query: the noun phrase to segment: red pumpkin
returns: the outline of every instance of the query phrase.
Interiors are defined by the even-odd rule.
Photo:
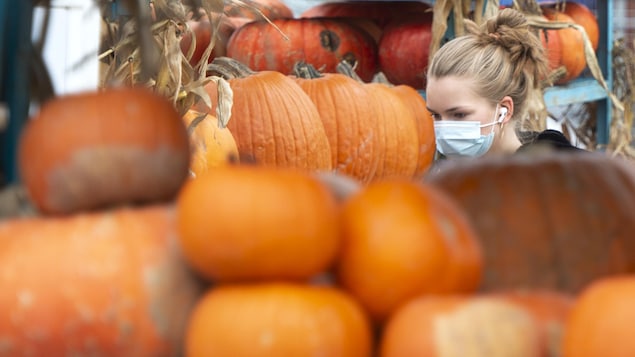
[[[394,22],[385,28],[379,44],[378,56],[379,60],[380,68],[390,82],[397,85],[404,84],[412,87],[416,89],[425,89],[426,85],[426,73],[428,65],[429,49],[431,43],[432,31],[432,15],[430,14],[417,21],[403,22]]]
[[[252,20],[261,20],[263,15],[270,20],[284,18],[293,18],[293,12],[282,0],[241,0],[241,5],[231,2],[225,6],[224,14],[229,17],[236,18],[242,18]]]
[[[180,355],[188,317],[203,288],[185,264],[177,248],[174,209],[170,206],[150,206],[137,209],[126,208],[89,214],[85,213],[61,218],[46,217],[5,220],[0,223],[0,325],[1,354],[11,356],[128,356],[147,357]]]
[[[365,81],[371,81],[377,69],[377,47],[370,35],[356,26],[340,21],[332,19],[277,19],[272,21],[276,27],[264,21],[257,21],[249,23],[236,30],[229,40],[227,48],[228,56],[245,64],[256,71],[269,70],[278,71],[288,75],[293,73],[294,65],[301,61],[308,63],[323,72],[334,73],[338,63],[344,60],[354,65],[359,76]]]
[[[340,1],[336,2],[326,2],[312,7],[303,12],[299,17],[304,18],[331,17],[357,17],[371,19],[377,22],[378,25],[383,28],[386,24],[394,20],[402,21],[408,19],[414,19],[429,15],[431,10],[431,6],[423,2],[417,1]]]
[[[180,43],[181,50],[186,55],[192,52],[189,62],[192,66],[196,66],[200,60],[211,41],[213,31],[216,35],[214,46],[211,53],[208,58],[209,63],[213,58],[226,55],[226,48],[228,39],[235,30],[241,23],[232,20],[224,16],[215,18],[215,21],[221,21],[216,31],[216,22],[210,23],[209,19],[203,18],[196,20],[190,20],[186,22],[187,26]]]
[[[143,88],[111,88],[96,92],[80,93],[57,98],[45,103],[24,128],[20,140],[18,162],[21,176],[31,198],[42,213],[62,214],[128,203],[165,201],[173,199],[188,175],[190,151],[188,135],[180,116],[170,101]]]
[[[330,145],[317,108],[310,98],[294,80],[276,71],[266,71],[254,72],[236,60],[225,58],[216,58],[212,63],[213,73],[226,77],[233,92],[233,104],[231,110],[231,117],[227,126],[235,138],[241,159],[265,165],[283,167],[291,167],[307,171],[328,171],[332,169]],[[216,82],[210,82],[205,88],[213,102],[211,113],[215,113],[218,95],[218,88]]]
[[[506,288],[543,288],[577,293],[592,280],[609,275],[635,271],[635,201],[635,169],[630,162],[610,158],[600,153],[582,152],[527,153],[503,157],[485,157],[478,160],[448,160],[425,179],[450,195],[468,213],[483,245],[485,270],[482,289],[487,290]]]

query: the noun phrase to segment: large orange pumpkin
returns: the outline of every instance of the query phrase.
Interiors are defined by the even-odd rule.
[[[539,36],[547,57],[549,70],[553,71],[557,69],[562,66],[562,60],[561,43],[560,36],[558,30],[552,29],[539,29]],[[544,16],[543,19],[547,20]]]
[[[258,166],[227,166],[219,168],[186,183],[178,198],[178,220],[181,245],[185,256],[196,271],[209,280],[228,281],[274,279],[307,279],[330,268],[334,261],[340,245],[337,204],[334,196],[326,185],[311,175],[293,170],[269,168]]]
[[[200,176],[209,170],[230,163],[235,163],[239,161],[239,155],[235,139],[230,131],[225,127],[221,127],[217,118],[210,114],[203,113],[193,110],[188,110],[183,117],[183,119],[190,133],[191,155],[190,172],[195,177]]]
[[[635,342],[633,338],[632,322],[635,318],[635,307],[633,303],[635,296],[635,275],[625,275],[598,279],[584,289],[574,303],[570,316],[565,326],[562,357],[586,357],[603,356],[607,357],[630,356],[635,355]]]
[[[215,287],[200,301],[193,313],[188,327],[185,354],[189,357],[244,357],[277,356],[367,357],[372,355],[372,342],[370,325],[364,312],[355,300],[338,289],[294,284],[267,283],[248,285],[229,285]]]
[[[2,345],[0,355],[15,356],[123,356],[148,357],[180,355],[187,319],[192,308],[202,292],[202,287],[182,259],[176,240],[175,218],[173,206],[149,206],[136,209],[125,208],[97,213],[85,213],[64,217],[43,217],[0,221],[0,339]]]
[[[580,152],[549,152],[500,157],[482,158],[478,160],[448,160],[425,179],[451,196],[466,211],[479,235],[484,249],[485,271],[482,288],[486,290],[517,287],[535,287],[576,292],[593,280],[607,275],[635,271],[635,200],[635,169],[630,162],[610,158],[600,153]]]
[[[495,297],[481,296],[426,296],[412,299],[399,308],[388,320],[380,341],[379,357],[425,356],[430,357],[455,356],[486,357],[538,357],[546,355],[538,324],[529,311],[520,306]]]
[[[415,177],[422,177],[429,170],[433,163],[436,148],[434,128],[434,120],[427,108],[427,104],[421,93],[412,87],[407,85],[397,85],[390,88],[399,95],[400,98],[410,107],[414,114],[417,128],[418,138],[418,157],[415,172]]]
[[[251,68],[258,71],[270,70],[281,72],[288,75],[293,74],[294,65],[298,62],[302,61],[310,64],[324,72],[334,73],[338,63],[344,60],[355,66],[360,77],[367,82],[372,79],[377,70],[377,47],[375,42],[369,34],[358,27],[345,22],[334,19],[302,19],[294,18],[273,20],[271,24],[265,21],[255,21],[244,25],[234,32],[227,45],[227,56],[244,63]]]
[[[296,75],[295,80],[311,99],[317,108],[324,126],[330,144],[333,168],[338,173],[346,175],[363,182],[367,182],[373,178],[380,160],[380,156],[383,151],[383,140],[377,135],[378,119],[369,93],[363,84],[345,75],[337,73],[330,73],[320,74],[310,64],[299,64],[296,68]]]
[[[310,98],[294,80],[277,71],[266,71],[254,72],[238,61],[224,57],[215,59],[212,63],[213,73],[227,78],[233,92],[233,103],[231,111],[231,118],[227,126],[235,138],[240,155],[263,165],[282,167],[291,167],[311,171],[327,171],[332,169],[330,145],[317,108]],[[207,110],[214,114],[217,106],[218,90],[216,82],[210,82],[205,88],[213,102],[212,109],[195,108],[199,110]]]
[[[585,30],[594,50],[596,50],[599,42],[599,26],[597,18],[591,9],[581,2],[571,1],[567,1],[563,4],[547,5],[542,5],[544,9],[545,7],[554,8],[569,16],[575,23],[581,25]]]
[[[564,84],[578,77],[586,67],[586,60],[584,48],[584,42],[583,35],[577,29],[571,28],[557,29],[557,32],[560,37],[561,59],[561,64],[566,68],[566,72],[565,76],[558,80],[555,84]],[[551,21],[557,22],[576,23],[569,15],[551,8],[543,8],[543,13],[546,18]]]
[[[142,88],[110,88],[97,92],[79,93],[53,99],[43,105],[41,109],[26,125],[20,138],[18,160],[21,177],[34,203],[43,213],[68,213],[126,203],[163,201],[173,199],[187,177],[190,157],[188,136],[183,121],[169,100]]]
[[[476,237],[464,214],[446,196],[435,189],[404,180],[375,182],[369,184],[350,196],[343,204],[341,221],[343,245],[336,270],[339,284],[359,300],[375,321],[382,322],[400,305],[420,294],[425,294],[475,291],[480,282],[481,264],[480,248]]]

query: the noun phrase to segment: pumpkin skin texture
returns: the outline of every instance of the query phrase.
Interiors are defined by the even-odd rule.
[[[329,188],[314,176],[296,171],[255,166],[228,166],[219,168],[188,182],[180,193],[177,203],[180,241],[184,255],[194,269],[208,280],[224,282],[271,279],[305,280],[327,269],[333,264],[340,245],[337,203]]]
[[[370,95],[364,85],[345,75],[336,73],[327,73],[317,78],[308,78],[296,77],[295,80],[311,99],[316,106],[328,137],[331,149],[332,165],[335,172],[349,176],[361,182],[368,182],[374,177],[380,158],[381,142],[376,133],[378,122],[371,102]]]
[[[635,170],[629,162],[610,158],[598,153],[570,153],[545,150],[505,157],[487,157],[472,161],[448,161],[425,179],[454,198],[470,217],[484,247],[485,269],[482,290],[506,288],[542,288],[576,293],[592,280],[608,275],[635,271],[635,203],[630,199],[635,193]]]
[[[558,30],[550,29],[539,29],[539,36],[547,57],[549,70],[553,71],[559,68],[562,64],[562,55],[561,50],[560,35],[558,34]],[[547,20],[544,16],[543,18]]]
[[[432,13],[430,13],[418,20],[406,22],[400,21],[389,24],[384,30],[378,48],[379,65],[381,70],[390,82],[397,85],[404,84],[412,87],[416,89],[425,89],[426,85],[426,73],[428,65],[429,49],[432,36]]]
[[[293,12],[283,1],[277,0],[241,0],[247,6],[239,6],[232,3],[232,4],[225,5],[225,9],[224,14],[229,17],[236,18],[242,18],[252,20],[261,20],[263,15],[271,20],[281,18],[293,18]],[[262,13],[262,16],[254,10],[256,9]]]
[[[70,356],[180,356],[188,315],[204,289],[187,267],[178,250],[173,206],[159,205],[133,209],[127,208],[61,217],[40,217],[0,221],[0,291],[0,339],[3,343],[2,356]]]
[[[566,69],[566,75],[555,82],[557,84],[564,84],[578,77],[586,67],[586,60],[585,56],[583,35],[577,30],[573,28],[566,28],[556,30],[560,37],[561,55],[561,63]],[[548,8],[543,8],[543,14],[549,21],[575,23],[572,18],[564,13]]]
[[[227,127],[220,128],[216,117],[209,114],[202,113],[189,109],[183,117],[184,123],[188,128],[196,120],[197,122],[191,131],[190,136],[190,141],[192,149],[190,168],[191,174],[195,177],[199,176],[217,167],[237,162],[239,159],[239,155],[235,139]],[[203,116],[202,120],[199,118]]]
[[[635,278],[632,274],[623,276],[616,276],[599,279],[593,282],[583,290],[576,300],[566,325],[563,341],[563,357],[582,357],[599,356],[614,357],[635,355],[635,345],[633,338],[632,322],[635,317],[635,309],[632,304],[635,297]]]
[[[458,292],[471,292],[479,285],[481,269],[480,248],[466,217],[448,198],[433,189],[408,181],[392,181],[372,182],[352,195],[343,203],[341,220],[343,241],[336,272],[338,284],[359,300],[375,322],[381,323],[387,319],[395,309],[408,300],[422,294]]]
[[[265,21],[256,21],[246,24],[235,31],[228,42],[227,50],[228,56],[244,63],[249,67],[257,71],[267,70],[280,72],[287,75],[293,74],[294,65],[301,60],[308,63],[326,73],[335,73],[337,64],[343,60],[356,65],[356,70],[359,76],[366,82],[371,81],[378,68],[377,59],[377,45],[368,33],[354,25],[334,19],[295,19],[278,19],[271,21],[278,29]],[[287,36],[288,40],[283,37],[280,31]]]
[[[397,85],[390,88],[399,95],[410,108],[414,114],[416,122],[418,138],[418,154],[417,165],[415,171],[415,177],[420,178],[425,175],[432,165],[436,149],[434,129],[434,120],[427,108],[427,103],[421,94],[411,86],[403,85]]]
[[[560,4],[556,6],[552,5],[542,5],[542,9],[546,8],[560,11],[571,18],[575,23],[580,25],[584,28],[591,43],[593,49],[596,50],[599,42],[599,26],[597,18],[593,12],[585,4],[572,1],[567,1],[563,4]]]
[[[497,298],[484,296],[465,297],[453,296],[425,296],[410,300],[397,310],[386,324],[380,343],[379,357],[426,356],[432,357],[455,356],[488,357],[507,357],[511,356],[528,357],[540,357],[543,349],[537,324],[529,312],[521,307]]]
[[[76,94],[54,99],[44,104],[39,112],[25,125],[20,139],[18,151],[18,163],[20,174],[31,199],[43,214],[65,214],[133,202],[154,202],[172,200],[187,177],[190,157],[188,135],[179,115],[167,99],[140,88],[119,88],[95,92]]]
[[[261,165],[277,167],[287,167],[310,171],[330,171],[332,167],[330,145],[318,111],[311,99],[293,79],[277,71],[259,71],[261,72],[243,73],[236,77],[229,77],[228,81],[233,93],[233,102],[230,119],[227,126],[235,138],[241,159],[246,158]],[[213,103],[210,113],[216,113],[218,90],[216,82],[210,82],[205,87]],[[228,58],[216,58],[211,64],[243,66],[240,71],[249,69]]]
[[[217,286],[202,298],[193,313],[187,330],[186,353],[188,357],[210,356],[225,357],[294,356],[331,356],[364,357],[371,356],[372,348],[371,331],[369,322],[363,311],[356,301],[346,294],[334,288],[295,284],[273,283]]]
[[[375,179],[404,178],[413,178],[418,165],[419,149],[418,131],[416,117],[411,108],[389,86],[382,83],[366,83],[366,87],[369,91],[375,108],[379,126],[376,134],[382,139],[383,154],[380,158],[380,162],[375,174]]]

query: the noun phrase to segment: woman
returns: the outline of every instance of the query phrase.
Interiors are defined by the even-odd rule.
[[[427,105],[435,120],[436,143],[438,152],[445,157],[478,157],[488,154],[512,153],[522,146],[515,132],[515,120],[519,120],[526,113],[528,98],[538,90],[539,80],[547,77],[548,66],[541,40],[532,33],[526,18],[522,13],[512,9],[503,9],[497,16],[489,19],[480,27],[470,20],[466,20],[466,35],[458,37],[442,46],[433,57],[428,69],[426,95]]]

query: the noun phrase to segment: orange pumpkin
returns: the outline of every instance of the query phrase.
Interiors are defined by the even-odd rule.
[[[348,295],[334,288],[291,284],[268,283],[249,285],[228,285],[215,287],[199,302],[192,315],[187,331],[185,354],[191,357],[204,357],[209,356],[226,357],[295,356],[354,357],[367,357],[372,355],[372,344],[371,331],[368,320],[358,303]]]
[[[399,308],[390,318],[386,325],[380,341],[379,357],[427,356],[429,357],[446,356],[501,357],[517,356],[528,357],[542,357],[544,349],[538,325],[530,313],[523,308],[499,298],[483,296],[464,297],[450,296],[426,296],[412,299]]]
[[[241,159],[247,158],[263,165],[296,168],[308,171],[328,171],[332,169],[330,145],[318,111],[309,97],[295,81],[279,72],[273,71],[254,72],[236,60],[224,57],[213,59],[211,73],[227,78],[233,92],[233,103],[231,111],[231,118],[227,126],[235,138]],[[217,84],[211,81],[205,88],[213,102],[212,113],[216,110],[218,93]],[[201,112],[207,109],[195,108]]]
[[[418,152],[417,165],[415,171],[415,177],[421,177],[428,172],[433,163],[436,147],[434,129],[434,120],[427,108],[427,104],[421,93],[412,87],[405,85],[397,85],[390,88],[398,94],[411,109],[414,114],[417,128],[418,140]]]
[[[300,18],[314,18],[325,17],[329,18],[336,17],[355,17],[369,19],[376,21],[379,26],[383,28],[388,23],[394,20],[399,21],[404,21],[408,19],[414,19],[429,15],[431,8],[430,4],[420,1],[392,1],[388,2],[376,1],[332,1],[318,4],[306,10],[300,14]]]
[[[236,142],[231,132],[225,127],[221,127],[217,118],[210,114],[201,113],[194,110],[188,110],[184,116],[183,119],[190,132],[190,141],[192,148],[190,170],[194,177],[200,176],[209,170],[226,164],[232,162],[237,162],[239,156]]]
[[[566,68],[566,72],[565,76],[558,80],[555,84],[564,84],[578,77],[586,67],[586,60],[585,56],[583,35],[576,29],[572,28],[565,28],[563,29],[558,29],[557,32],[560,38],[561,56],[561,64]],[[548,20],[556,22],[575,23],[575,21],[568,15],[562,12],[549,8],[543,8],[543,14]]]
[[[172,206],[147,206],[139,209],[122,208],[98,213],[85,213],[64,217],[44,217],[7,220],[0,222],[0,319],[0,339],[2,343],[2,355],[21,356],[67,356],[71,355],[155,357],[180,355],[187,319],[202,290],[198,280],[190,272],[177,249],[174,211]]]
[[[44,104],[41,109],[26,125],[20,138],[18,163],[21,176],[32,200],[43,213],[68,213],[133,202],[151,202],[172,200],[187,177],[190,157],[188,135],[179,115],[168,99],[141,88],[110,88],[102,91],[75,94],[56,98]]]
[[[558,30],[552,29],[539,29],[539,36],[547,57],[549,70],[552,71],[557,69],[562,66],[562,58],[560,36]],[[546,17],[543,16],[544,20],[547,20]]]
[[[333,168],[338,173],[346,175],[363,182],[367,182],[373,178],[378,165],[383,146],[383,140],[376,134],[378,124],[371,98],[363,84],[347,76],[337,73],[319,74],[311,64],[299,64],[296,68],[296,75],[295,80],[308,95],[316,106],[325,129],[330,144]]]
[[[293,18],[293,12],[282,0],[241,0],[241,5],[231,2],[225,5],[225,10],[224,12],[226,16],[236,18],[242,18],[252,20],[261,20],[263,15],[272,20],[282,18]]]
[[[573,19],[573,21],[583,27],[591,43],[594,50],[597,50],[599,42],[599,24],[596,16],[585,4],[578,2],[570,1],[566,1],[564,6],[561,11]]]
[[[635,355],[635,342],[633,338],[632,322],[635,318],[635,308],[633,304],[635,297],[635,276],[630,275],[601,278],[591,283],[583,290],[574,303],[570,316],[565,326],[562,357],[584,357],[599,356],[614,357]]]
[[[313,176],[293,170],[269,168],[258,166],[229,166],[219,168],[186,183],[177,200],[179,235],[184,255],[195,270],[208,280],[228,281],[274,279],[307,279],[327,269],[333,264],[340,245],[337,204],[334,196],[326,185]]]
[[[635,271],[635,204],[631,198],[635,195],[635,170],[630,162],[610,158],[600,153],[582,152],[549,152],[499,157],[487,157],[476,160],[449,160],[439,165],[437,170],[427,176],[426,181],[447,193],[466,211],[483,244],[485,272],[481,289],[487,290],[505,288],[542,288],[576,293],[592,280],[608,275]]]
[[[343,204],[341,221],[343,245],[336,270],[339,284],[357,298],[368,311],[373,319],[378,322],[384,321],[399,306],[417,295],[429,293],[471,292],[479,285],[481,266],[480,248],[475,235],[464,214],[444,195],[437,190],[408,181],[383,181],[371,183],[349,197]]]

